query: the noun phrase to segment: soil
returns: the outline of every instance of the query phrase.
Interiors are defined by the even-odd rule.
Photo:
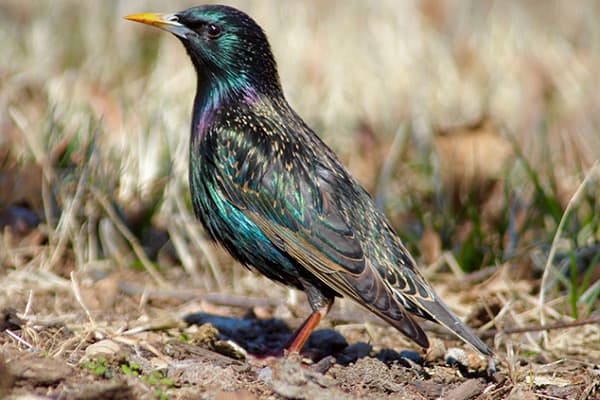
[[[325,399],[583,399],[600,399],[600,371],[597,364],[576,356],[556,359],[538,354],[526,356],[500,350],[492,363],[438,329],[431,333],[431,325],[425,324],[433,343],[428,353],[414,346],[393,329],[350,303],[340,301],[306,344],[302,355],[268,356],[280,348],[309,311],[302,296],[295,302],[286,300],[289,291],[251,273],[242,277],[237,286],[253,288],[243,295],[227,290],[209,294],[197,290],[181,271],[174,269],[168,275],[169,287],[158,290],[145,271],[116,272],[100,277],[95,273],[74,275],[72,280],[40,283],[45,277],[39,270],[28,275],[29,284],[23,284],[3,306],[0,340],[0,398],[114,399],[195,399],[244,400],[268,398]],[[2,281],[12,278],[24,279],[17,271],[11,271]]]

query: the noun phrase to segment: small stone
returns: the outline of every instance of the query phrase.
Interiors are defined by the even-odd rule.
[[[258,379],[268,384],[272,383],[273,376],[273,372],[271,367],[267,366],[258,371]]]
[[[457,348],[449,348],[446,353],[445,358],[446,363],[450,365],[454,365],[459,364],[463,366],[468,367],[469,363],[468,357],[466,353],[463,349]]]
[[[459,348],[450,348],[447,352],[445,358],[446,363],[450,365],[455,365],[459,364],[473,371],[485,371],[488,367],[488,363],[486,357],[477,353],[473,351],[464,350]]]
[[[109,339],[105,339],[97,342],[90,345],[86,348],[84,357],[82,357],[81,362],[85,362],[96,358],[103,357],[109,359],[111,359],[119,353],[121,349],[118,343],[114,341]]]

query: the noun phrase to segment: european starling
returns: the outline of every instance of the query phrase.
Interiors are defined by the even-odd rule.
[[[252,267],[271,279],[305,291],[313,311],[286,345],[288,352],[298,352],[338,296],[347,296],[382,318],[423,347],[428,347],[428,338],[408,312],[443,325],[484,354],[493,355],[492,351],[463,323],[446,306],[419,272],[413,259],[384,215],[367,192],[340,162],[334,153],[307,125],[286,101],[268,40],[262,28],[245,13],[227,6],[205,5],[170,14],[132,14],[125,19],[152,25],[172,33],[183,43],[197,72],[197,90],[194,103],[191,131],[189,177],[194,211],[212,239],[221,244],[243,265]]]

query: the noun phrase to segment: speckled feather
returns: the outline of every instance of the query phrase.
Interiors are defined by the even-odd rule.
[[[427,336],[406,311],[444,325],[484,354],[492,354],[488,347],[448,309],[417,270],[415,263],[385,216],[376,206],[368,193],[340,162],[334,154],[290,107],[283,94],[274,59],[264,32],[249,16],[235,9],[223,6],[202,6],[173,14],[175,19],[190,30],[190,34],[178,35],[188,51],[198,73],[198,89],[195,100],[190,149],[190,182],[194,211],[212,238],[223,245],[236,259],[272,279],[307,291],[309,300],[315,310],[340,295],[348,296],[384,319],[422,346],[428,347]],[[212,38],[207,30],[211,24],[220,29],[218,36]]]

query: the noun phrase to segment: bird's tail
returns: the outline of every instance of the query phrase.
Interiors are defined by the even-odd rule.
[[[424,315],[426,318],[443,325],[464,341],[470,344],[483,354],[491,357],[493,354],[492,350],[477,336],[473,332],[470,328],[457,317],[434,293],[433,299],[428,299],[416,298],[416,306],[420,308],[420,311],[429,315]]]

